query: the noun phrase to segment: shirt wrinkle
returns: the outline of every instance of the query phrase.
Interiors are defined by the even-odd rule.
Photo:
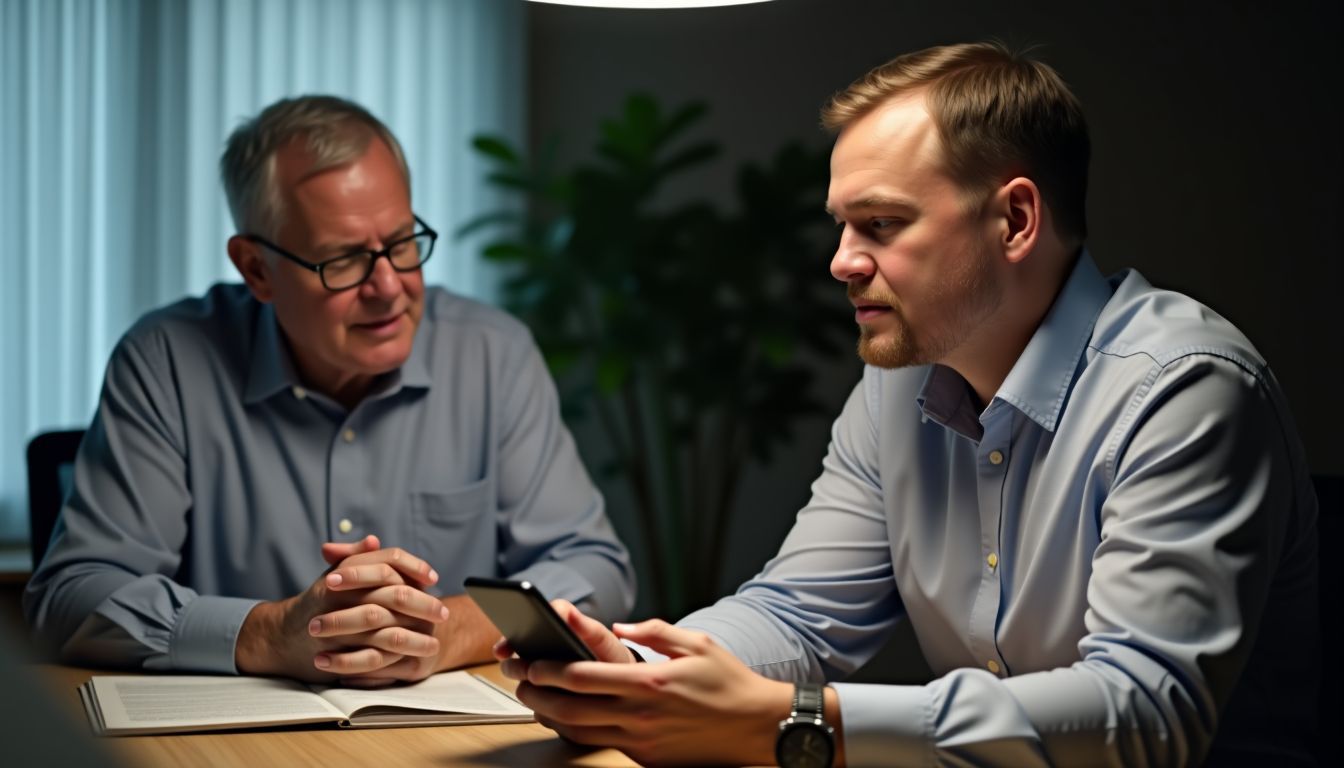
[[[1040,327],[983,414],[975,414],[962,377],[941,365],[889,371],[869,366],[835,423],[823,471],[777,556],[732,598],[688,617],[688,626],[710,620],[734,627],[723,643],[749,665],[773,663],[795,642],[833,677],[866,662],[877,648],[862,641],[909,621],[935,679],[925,686],[838,684],[846,751],[853,765],[964,762],[987,765],[1161,765],[1249,748],[1284,762],[1307,760],[1309,731],[1286,733],[1254,715],[1259,697],[1273,701],[1284,722],[1311,723],[1320,659],[1302,640],[1316,631],[1315,497],[1281,392],[1258,353],[1232,325],[1188,297],[1154,288],[1132,270],[1105,279],[1084,251]],[[1191,353],[1202,355],[1196,375],[1161,375]],[[1213,478],[1226,488],[1221,494],[1191,494],[1191,485]],[[1213,423],[1220,437],[1214,445],[1188,439]],[[1118,462],[1127,450],[1125,482],[1117,489]],[[1066,735],[1079,730],[1109,734],[1104,740]],[[1270,549],[1303,551],[1303,558],[1275,557]],[[854,579],[887,569],[892,579]],[[1267,396],[1245,397],[1248,383]],[[883,544],[856,549],[856,540]]]
[[[220,284],[200,298],[184,300],[143,317],[119,343],[109,363],[102,398],[75,465],[73,488],[47,555],[24,591],[24,611],[44,642],[117,666],[233,673],[236,632],[257,600],[280,600],[303,591],[328,568],[319,551],[323,541],[354,542],[371,533],[426,559],[441,575],[431,594],[458,595],[466,575],[508,576],[530,571],[547,597],[589,601],[603,620],[623,619],[634,601],[633,568],[560,417],[555,386],[526,328],[505,313],[435,287],[425,290],[425,307],[408,361],[351,411],[301,386],[271,308],[256,301],[244,286]],[[80,612],[76,595],[105,594],[92,612]],[[496,394],[517,407],[494,408]]]

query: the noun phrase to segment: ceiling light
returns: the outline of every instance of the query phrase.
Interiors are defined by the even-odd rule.
[[[770,0],[531,0],[531,2],[542,2],[552,4],[601,8],[646,9],[673,9],[739,5],[763,2]]]

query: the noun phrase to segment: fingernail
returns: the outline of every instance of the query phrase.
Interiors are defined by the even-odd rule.
[[[438,580],[439,576],[435,570],[431,568],[429,572],[428,577],[431,582],[435,582]]]
[[[440,606],[440,618],[446,620],[449,616],[449,610],[444,606]]]
[[[613,631],[630,631],[634,625],[626,623],[617,622],[612,624]]]
[[[320,654],[315,657],[314,663],[317,668],[326,669],[331,666],[331,660],[326,654]]]
[[[343,582],[343,576],[339,573],[333,572],[327,576],[326,581],[328,585],[333,587],[338,586]]]
[[[321,623],[320,619],[315,618],[308,624],[308,630],[310,635],[316,635],[320,633],[321,629]]]

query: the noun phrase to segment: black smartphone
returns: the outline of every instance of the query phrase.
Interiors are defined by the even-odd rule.
[[[468,577],[463,584],[467,593],[500,630],[520,658],[530,661],[539,660],[570,661],[595,660],[595,656],[558,615],[534,585],[526,581],[516,581],[479,577]]]

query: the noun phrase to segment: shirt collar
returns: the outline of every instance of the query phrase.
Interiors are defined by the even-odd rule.
[[[244,401],[250,404],[266,399],[280,391],[302,386],[287,345],[281,333],[271,304],[263,304],[259,313],[253,335],[252,352]],[[375,397],[387,396],[404,387],[428,389],[431,383],[426,350],[430,344],[427,319],[422,316],[409,356],[400,368],[392,373],[391,380],[384,386],[375,386]]]
[[[1057,424],[1097,318],[1112,294],[1112,287],[1101,273],[1088,252],[1084,249],[1055,301],[994,397],[1015,407],[1046,430],[1053,431]]]
[[[925,417],[978,442],[983,437],[983,428],[978,419],[969,383],[953,369],[939,364],[932,364],[916,400]]]
[[[252,351],[244,400],[246,404],[251,404],[265,399],[284,389],[291,389],[300,384],[278,326],[271,304],[262,304],[253,333]]]
[[[1083,251],[1055,301],[994,397],[1016,408],[1049,432],[1055,429],[1096,320],[1112,294],[1112,288],[1087,252]],[[976,441],[985,433],[968,384],[954,369],[935,364],[930,369],[916,401],[926,417]]]
[[[416,332],[410,354],[400,369],[400,386],[424,389],[430,388],[432,379],[429,370],[428,351],[432,345],[432,324],[428,316],[430,312],[429,302],[426,301]]]

